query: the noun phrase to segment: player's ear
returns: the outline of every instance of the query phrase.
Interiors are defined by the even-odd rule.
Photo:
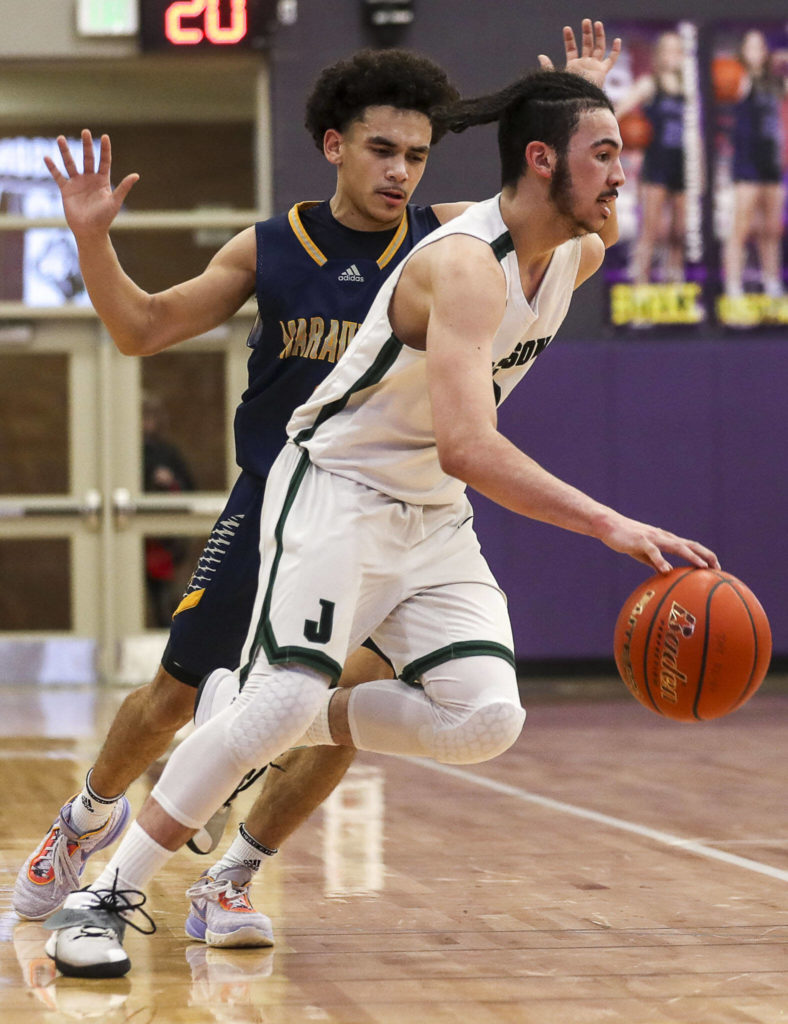
[[[335,129],[329,129],[324,133],[323,144],[323,149],[324,155],[329,162],[336,165],[341,162],[343,134]]]
[[[556,163],[555,149],[543,142],[533,141],[526,146],[525,153],[525,161],[526,167],[535,171],[538,175],[548,179],[552,178]]]

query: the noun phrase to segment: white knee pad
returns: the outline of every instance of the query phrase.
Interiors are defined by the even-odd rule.
[[[252,669],[238,697],[230,708],[236,712],[228,722],[226,735],[228,744],[234,752],[237,763],[244,766],[244,773],[266,763],[289,747],[300,738],[317,713],[330,683],[326,676],[298,665],[275,668],[265,667]],[[269,753],[272,743],[278,749]]]
[[[525,709],[508,701],[493,701],[477,707],[456,723],[436,728],[431,739],[431,756],[440,762],[448,764],[469,764],[482,762],[494,758],[509,748],[519,736],[525,720]]]
[[[508,663],[495,657],[479,656],[450,662],[423,673],[422,688],[410,687],[398,679],[361,684],[353,690],[349,705],[349,726],[356,747],[372,751],[430,757],[445,763],[477,763],[494,757],[506,750],[518,737],[525,719],[525,710],[520,706],[515,673]]]
[[[195,730],[173,753],[152,794],[164,809],[179,822],[191,828],[200,828],[230,794],[246,773],[269,762],[298,739],[315,716],[328,689],[328,678],[298,665],[274,670],[266,666],[252,671],[243,690],[233,703]]]

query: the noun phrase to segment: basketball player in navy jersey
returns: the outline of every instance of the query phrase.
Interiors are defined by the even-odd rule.
[[[582,74],[542,70],[483,100],[458,104],[446,117],[453,131],[498,120],[503,191],[426,237],[385,282],[347,355],[290,419],[287,443],[273,465],[262,513],[260,582],[250,635],[252,665],[240,694],[181,743],[116,854],[91,888],[67,897],[65,908],[47,923],[54,931],[45,948],[61,970],[89,977],[125,973],[131,966],[121,943],[128,911],[145,901],[141,889],[247,771],[294,743],[341,744],[380,752],[427,756],[448,763],[475,763],[495,756],[513,744],[523,725],[505,600],[481,555],[464,489],[467,483],[516,512],[588,535],[661,571],[670,569],[664,551],[700,566],[717,565],[716,556],[702,545],[621,515],[549,474],[497,432],[495,410],[546,347],[565,316],[574,289],[599,268],[622,174],[620,134],[609,99]],[[370,635],[388,653],[398,675],[331,692],[348,652]],[[599,22],[582,67],[600,83],[616,56],[607,53]]]
[[[66,803],[45,838],[18,873],[13,906],[24,918],[45,919],[76,888],[89,854],[114,842],[130,817],[125,788],[167,749],[176,731],[192,718],[197,684],[219,666],[239,666],[258,581],[260,512],[267,473],[284,442],[286,421],[341,358],[381,284],[421,238],[469,204],[418,207],[409,202],[423,174],[430,148],[439,138],[431,119],[433,110],[457,97],[443,70],[426,58],[401,50],[364,51],[321,72],[306,107],[306,127],[336,173],[336,190],[329,202],[296,204],[288,213],[244,230],[220,250],[201,275],[158,294],[146,294],[123,272],[111,243],[108,230],[138,176],[128,174],[113,191],[110,185],[110,140],[102,136],[100,162],[96,168],[90,132],[82,132],[84,169],[80,173],[63,138],[58,141],[66,175],[49,159],[48,167],[60,187],[66,216],[78,244],[82,274],[94,306],[121,352],[133,356],[152,355],[225,322],[254,294],[260,312],[250,336],[249,379],[235,418],[236,452],[241,472],[174,617],[162,664],[152,682],[130,694],[122,704],[81,794]],[[271,921],[249,905],[248,886],[257,868],[338,783],[352,760],[353,751],[328,748],[287,753],[276,763],[283,771],[269,772],[265,788],[225,857],[197,884],[187,925],[188,935],[213,945],[271,945]],[[342,685],[391,674],[389,666],[372,650],[364,648],[350,655]]]

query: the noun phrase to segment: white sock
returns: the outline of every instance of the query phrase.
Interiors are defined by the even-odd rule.
[[[135,821],[128,830],[120,846],[97,879],[89,888],[94,891],[101,889],[111,889],[117,878],[117,889],[130,889],[143,890],[148,882],[173,855],[173,851],[167,850],[146,833]]]
[[[71,826],[80,835],[96,831],[108,821],[116,804],[121,798],[124,793],[108,798],[98,795],[92,788],[90,784],[92,769],[88,773],[82,790],[72,801],[69,812]]]
[[[248,881],[262,867],[262,858],[275,855],[278,851],[267,847],[255,839],[246,829],[242,822],[235,838],[226,853],[208,872],[212,878],[216,878],[224,871],[244,872],[248,872]],[[237,876],[235,880],[240,881]]]

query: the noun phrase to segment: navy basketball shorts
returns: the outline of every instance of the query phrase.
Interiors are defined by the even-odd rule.
[[[265,481],[243,471],[231,491],[226,505],[214,526],[181,601],[173,616],[169,640],[162,659],[162,668],[181,682],[196,687],[207,674],[219,667],[234,669],[240,665],[242,648],[247,635],[257,590],[260,562],[260,521]]]
[[[653,145],[646,151],[641,170],[641,181],[645,184],[662,185],[669,193],[679,193],[685,191],[684,151],[680,148],[671,148]]]

